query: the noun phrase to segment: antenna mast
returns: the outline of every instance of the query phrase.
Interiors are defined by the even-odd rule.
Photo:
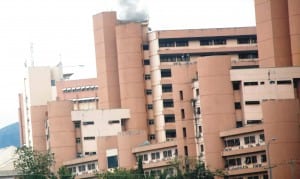
[[[31,66],[33,67],[34,66],[34,62],[33,53],[34,52],[33,49],[34,51],[33,43],[31,43],[30,46],[31,62]]]

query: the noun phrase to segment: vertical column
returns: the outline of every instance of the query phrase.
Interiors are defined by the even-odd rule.
[[[289,26],[290,32],[291,48],[292,60],[293,66],[300,66],[300,1],[298,0],[288,0]]]

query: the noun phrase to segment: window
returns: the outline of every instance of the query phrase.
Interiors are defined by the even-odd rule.
[[[152,94],[152,90],[150,89],[146,89],[145,92],[146,95],[151,95]]]
[[[143,157],[143,161],[148,161],[148,154],[144,154]]]
[[[181,109],[181,118],[184,119],[185,117],[185,113],[184,109]]]
[[[56,85],[56,81],[55,80],[51,80],[51,86],[55,86]]]
[[[261,162],[263,163],[267,161],[266,154],[262,154],[264,155],[261,155]]]
[[[183,91],[181,90],[180,89],[179,94],[180,100],[183,100]]]
[[[240,128],[243,127],[243,122],[241,121],[236,121],[236,128]]]
[[[148,119],[148,125],[154,125],[154,119]]]
[[[163,107],[165,108],[174,107],[174,104],[173,99],[164,99],[163,102]]]
[[[226,161],[228,166],[229,167],[233,166],[237,166],[241,165],[241,158],[232,158],[234,159],[229,159]]]
[[[277,81],[277,84],[280,85],[287,85],[292,84],[291,80],[280,80],[282,81]]]
[[[232,81],[232,84],[233,90],[240,90],[240,83],[242,82],[238,81]]]
[[[198,126],[199,133],[202,133],[202,126]]]
[[[145,74],[144,77],[145,80],[150,80],[151,79],[151,75],[149,74]]]
[[[159,159],[160,159],[160,153],[158,152],[155,152],[151,153],[151,158],[152,160]]]
[[[184,152],[185,156],[188,156],[188,146],[184,146]]]
[[[259,179],[259,176],[250,176],[248,177],[246,178],[248,179]]]
[[[200,146],[201,152],[204,152],[204,146],[201,144]]]
[[[199,114],[201,114],[201,110],[200,107],[197,107],[196,109],[196,113]]]
[[[260,134],[259,137],[260,142],[264,142],[265,141],[265,137],[264,134]]]
[[[228,139],[224,141],[225,145],[225,147],[226,147],[240,146],[240,139],[238,138],[234,138],[236,139]]]
[[[196,92],[196,96],[199,96],[200,92],[199,94],[199,89],[197,87]]]
[[[241,59],[257,59],[258,57],[258,53],[256,52],[249,52],[247,53],[242,53],[238,54],[240,60]]]
[[[149,45],[147,44],[143,44],[143,50],[149,50]]]
[[[176,130],[174,129],[169,129],[171,130],[166,130],[165,133],[167,139],[170,138],[176,138]]]
[[[87,136],[89,137],[84,137],[84,140],[95,140],[95,136]]]
[[[257,163],[257,157],[255,156],[248,156],[247,158],[246,156],[245,163],[248,164],[252,164],[250,163],[254,164],[252,163]]]
[[[80,126],[80,121],[78,121],[74,122],[75,129],[76,128],[80,128],[81,124]]]
[[[93,163],[86,165],[88,166],[88,170],[94,170],[95,168],[95,164]]]
[[[151,104],[147,104],[147,106],[146,106],[148,110],[149,110],[153,109],[153,105]]]
[[[86,170],[86,166],[84,165],[80,165],[79,167],[78,165],[79,172],[85,171]]]
[[[200,44],[201,46],[216,45],[225,45],[226,43],[226,39],[224,38],[211,38],[207,39],[202,39],[200,40]]]
[[[155,140],[155,134],[150,134],[149,136],[149,140]]]
[[[148,59],[144,59],[144,65],[150,65],[150,60]]]
[[[258,82],[244,82],[244,86],[253,86],[258,85]]]
[[[118,167],[118,160],[117,156],[108,156],[107,158],[108,168],[114,168]]]
[[[81,143],[81,139],[80,138],[76,138],[76,142],[77,144]]]
[[[249,37],[245,36],[247,37],[238,37],[237,39],[237,43],[240,44],[250,44],[257,43],[257,38],[254,36],[247,36]]]
[[[121,122],[118,120],[110,120],[109,119],[108,124],[119,124]]]
[[[163,156],[164,158],[171,157],[172,157],[172,150],[165,150],[167,151],[163,151]]]
[[[244,143],[247,144],[255,143],[255,136],[248,136],[244,137]]]
[[[245,104],[248,105],[259,105],[260,103],[260,101],[246,101]]]
[[[162,92],[172,92],[172,84],[162,84]]]
[[[240,102],[236,102],[234,103],[235,109],[241,109],[241,103]]]
[[[173,114],[165,114],[164,117],[165,123],[171,123],[175,122],[175,115]]]
[[[162,79],[164,77],[171,77],[172,76],[171,71],[171,69],[161,69],[161,75]]]
[[[186,128],[184,126],[183,131],[183,137],[186,138],[187,137]]]
[[[262,123],[262,120],[247,120],[247,124],[258,124]]]
[[[94,121],[87,121],[83,122],[83,125],[93,125],[94,123]]]
[[[184,39],[159,39],[159,47],[177,47],[188,46],[188,41]]]

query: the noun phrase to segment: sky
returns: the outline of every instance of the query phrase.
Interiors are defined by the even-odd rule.
[[[0,0],[0,86],[1,90],[0,95],[0,128],[18,121],[18,93],[21,93],[23,88],[24,68],[24,64],[26,60],[30,62],[32,55],[35,65],[51,66],[57,64],[60,60],[66,68],[73,68],[79,65],[84,65],[83,70],[92,77],[95,77],[95,55],[92,16],[103,11],[115,11],[122,12],[119,0]],[[153,30],[211,28],[234,27],[255,26],[255,19],[254,0],[127,0],[132,2],[139,3],[138,7],[148,12],[149,26]],[[33,48],[30,47],[32,43]]]

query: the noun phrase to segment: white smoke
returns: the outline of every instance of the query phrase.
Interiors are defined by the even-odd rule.
[[[146,4],[146,0],[118,0],[118,15],[120,20],[130,21],[134,21],[138,22],[148,20],[148,12]]]

